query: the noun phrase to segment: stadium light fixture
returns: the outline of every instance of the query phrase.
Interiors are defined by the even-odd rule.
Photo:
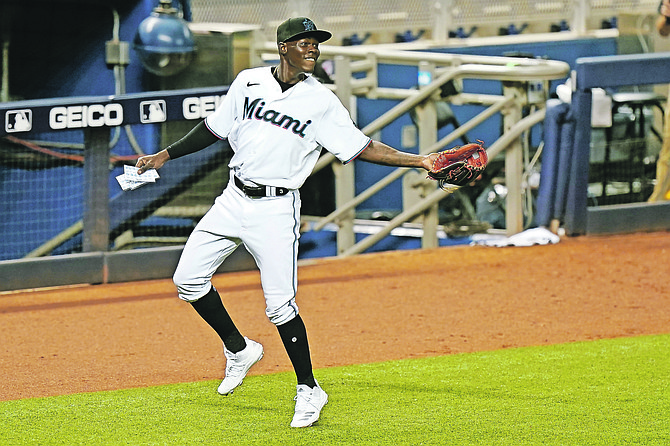
[[[180,72],[188,66],[196,49],[192,33],[186,21],[179,17],[177,9],[173,8],[171,0],[160,0],[160,4],[154,9],[150,16],[141,22],[134,37],[133,45],[144,67],[149,71],[159,76],[171,76]]]

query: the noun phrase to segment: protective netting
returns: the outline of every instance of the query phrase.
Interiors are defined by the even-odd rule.
[[[148,184],[139,189],[123,192],[115,177],[122,174],[124,165],[133,165],[139,155],[132,150],[123,129],[118,143],[114,144],[113,133],[110,137],[109,176],[93,179],[91,184],[86,183],[84,157],[84,131],[33,135],[7,136],[0,139],[0,260],[5,260],[82,252],[84,246],[82,229],[87,192],[106,181],[109,192],[109,250],[114,250],[182,244],[228,180],[226,151],[214,146],[202,152],[215,153],[207,158],[207,163],[186,157],[179,161],[179,171],[190,172],[158,200],[147,195],[148,188],[165,187],[168,179],[159,178],[156,184]],[[185,123],[175,122],[161,126],[153,124],[134,126],[133,136],[143,151],[153,153],[158,149],[148,136]],[[186,132],[180,128],[172,132]]]
[[[75,253],[82,251],[82,223],[86,190],[83,160],[84,134],[80,130],[0,138],[0,260],[17,259],[27,256]],[[273,40],[277,24],[286,17],[297,14],[310,16],[321,26],[342,36],[382,30],[392,37],[396,32],[428,30],[434,25],[438,5],[450,7],[451,26],[465,26],[488,22],[503,25],[513,22],[570,19],[574,13],[575,1],[565,0],[485,2],[456,0],[446,1],[391,0],[372,2],[350,1],[192,0],[193,22],[247,23],[260,26],[268,40]],[[200,171],[188,165],[197,161],[186,158],[179,161],[180,170],[192,170],[196,173],[182,182],[180,188],[165,196],[163,202],[145,208],[133,201],[142,194],[122,193],[114,177],[121,173],[123,164],[133,164],[136,156],[126,130],[121,127],[118,143],[113,129],[110,136],[111,151],[109,176],[98,181],[108,183],[112,223],[117,214],[129,208],[142,207],[144,213],[110,228],[110,250],[183,243],[193,227],[225,185],[227,178],[225,158],[213,163],[218,168]],[[640,122],[630,110],[622,109],[615,118],[615,125],[609,143],[609,158],[605,161],[605,146],[594,145],[590,192],[595,204],[646,200],[654,180],[654,168],[660,142],[649,126],[637,133],[631,121]],[[194,122],[172,122],[164,125],[148,124],[133,126],[133,136],[146,152],[150,153],[184,135]],[[656,9],[658,0],[625,1],[593,1],[589,4],[591,16],[608,16],[623,12],[652,14]],[[17,125],[23,115],[20,109],[7,117],[6,125]],[[655,111],[647,107],[647,124],[651,125]],[[123,195],[126,201],[116,208],[114,200]]]
[[[656,166],[662,141],[662,116],[665,103],[663,96],[656,97],[652,94],[647,104],[635,103],[624,103],[614,108],[611,127],[592,129],[592,140],[590,156],[589,183],[589,205],[594,206],[643,202],[649,198],[653,190],[656,179]]]
[[[444,25],[451,31],[457,28],[484,25],[495,25],[506,27],[511,24],[546,22],[545,31],[549,31],[549,23],[565,21],[570,25],[577,9],[585,2],[585,16],[598,20],[624,13],[641,15],[655,13],[659,0],[595,0],[582,2],[573,0],[513,0],[503,1],[475,0],[396,0],[374,1],[346,0],[335,1],[323,0],[284,1],[274,0],[191,0],[194,21],[250,24],[260,26],[267,40],[274,40],[276,26],[287,17],[299,15],[310,16],[320,27],[330,30],[338,37],[357,35],[362,37],[367,33],[387,32],[387,37],[392,39],[395,34],[410,31],[416,34],[423,30],[430,34],[435,27],[441,25],[437,20],[448,21]]]

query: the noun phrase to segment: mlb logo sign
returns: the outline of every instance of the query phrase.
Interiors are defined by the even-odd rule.
[[[6,112],[5,119],[5,130],[7,133],[22,132],[29,132],[32,128],[32,110],[28,109],[22,110],[11,110]]]
[[[166,102],[163,100],[154,100],[150,101],[144,101],[140,103],[140,123],[154,123],[165,122],[167,118],[166,113]]]

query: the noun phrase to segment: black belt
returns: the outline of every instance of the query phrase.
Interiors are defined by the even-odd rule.
[[[236,186],[248,196],[256,198],[261,197],[279,196],[283,196],[290,192],[288,188],[281,187],[267,186],[262,185],[256,186],[248,186],[243,183],[237,176],[234,176],[234,182]]]

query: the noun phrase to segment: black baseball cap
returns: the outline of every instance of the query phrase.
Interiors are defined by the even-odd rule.
[[[321,43],[331,38],[333,34],[325,30],[319,30],[311,19],[304,17],[299,17],[297,18],[289,18],[278,26],[277,31],[277,43],[296,40],[307,37],[313,37]]]

